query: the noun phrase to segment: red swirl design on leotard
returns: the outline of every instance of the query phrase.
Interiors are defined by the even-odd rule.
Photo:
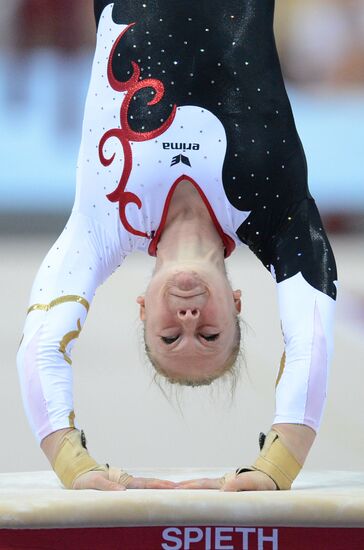
[[[136,93],[140,90],[147,87],[151,88],[155,91],[155,95],[146,105],[154,105],[160,101],[164,95],[164,85],[160,80],[152,78],[140,80],[140,70],[139,66],[135,61],[131,61],[133,72],[132,76],[125,82],[119,81],[115,78],[112,69],[112,61],[115,51],[123,36],[136,23],[131,23],[122,31],[114,43],[108,59],[107,73],[110,86],[117,92],[127,92],[121,104],[120,111],[120,128],[109,129],[102,137],[99,143],[99,156],[101,163],[105,166],[109,166],[114,161],[115,153],[109,158],[105,157],[103,150],[106,143],[110,138],[114,138],[118,139],[122,147],[124,155],[124,165],[120,179],[117,188],[106,196],[112,202],[119,202],[119,213],[121,222],[127,231],[136,235],[151,238],[148,234],[132,227],[127,220],[125,211],[127,204],[134,203],[140,209],[142,205],[140,198],[135,194],[125,190],[132,168],[132,151],[130,141],[142,142],[158,137],[167,130],[174,120],[177,106],[173,105],[171,113],[164,123],[159,127],[151,131],[143,132],[136,132],[131,129],[128,122],[128,113],[131,101]]]

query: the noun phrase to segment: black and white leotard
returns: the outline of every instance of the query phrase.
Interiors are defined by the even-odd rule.
[[[125,256],[137,249],[155,255],[172,194],[180,181],[189,180],[198,190],[224,243],[227,257],[238,246],[247,244],[276,279],[285,345],[285,366],[279,377],[276,393],[276,414],[273,422],[303,423],[317,430],[322,415],[331,352],[336,273],[335,261],[315,204],[308,190],[306,161],[284,85],[273,35],[274,0],[186,0],[182,2],[167,0],[96,0],[97,42],[85,111],[77,171],[77,189],[73,210],[65,229],[46,257],[34,282],[22,343],[18,355],[18,366],[24,403],[33,430],[39,440],[55,430],[74,425],[70,350],[80,332],[96,289],[122,262]]]

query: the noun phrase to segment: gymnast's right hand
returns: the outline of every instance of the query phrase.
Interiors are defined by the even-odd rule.
[[[84,437],[78,430],[71,428],[55,431],[42,440],[41,447],[64,486],[69,489],[92,489],[109,491],[131,489],[175,489],[176,483],[170,481],[151,478],[134,477],[119,468],[100,465],[90,456],[86,448]]]
[[[73,483],[73,489],[93,489],[105,491],[122,491],[128,489],[173,489],[176,487],[176,483],[170,481],[151,478],[136,477],[130,476],[125,484],[110,480],[108,472],[94,471],[90,471],[78,476]]]

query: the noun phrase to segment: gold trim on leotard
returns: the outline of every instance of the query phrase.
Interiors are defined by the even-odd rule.
[[[61,296],[53,300],[48,304],[35,304],[29,307],[27,314],[31,313],[32,311],[39,310],[48,311],[52,308],[58,305],[69,302],[74,302],[79,303],[85,307],[88,313],[90,305],[88,301],[84,298],[80,296],[76,295],[64,295],[66,296]]]
[[[69,423],[69,427],[75,428],[74,419],[75,421],[75,414],[74,410],[70,410],[72,411],[70,412],[68,417]]]
[[[285,352],[284,352],[281,358],[279,371],[278,374],[276,381],[276,385],[275,386],[277,387],[283,374],[285,366],[286,356]]]
[[[73,340],[77,338],[78,338],[82,328],[81,325],[80,319],[78,319],[77,322],[77,330],[73,330],[65,334],[60,342],[59,351],[60,352],[62,353],[65,360],[68,364],[72,365],[72,361],[68,354],[67,355],[66,349],[67,345]]]
[[[19,343],[18,350],[20,348],[24,338],[24,334],[23,334]]]

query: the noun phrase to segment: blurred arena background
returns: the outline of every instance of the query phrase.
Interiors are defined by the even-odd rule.
[[[84,100],[89,78],[95,37],[92,0],[0,0],[0,253],[1,331],[0,410],[2,421],[2,443],[0,447],[0,471],[29,471],[48,467],[28,427],[21,403],[15,361],[32,282],[41,260],[64,225],[72,206]],[[89,437],[91,452],[100,460],[129,467],[228,466],[251,462],[257,451],[257,433],[269,428],[274,406],[274,381],[283,347],[273,281],[250,252],[242,249],[228,262],[233,284],[243,289],[247,367],[243,367],[234,402],[230,405],[228,385],[217,391],[186,389],[183,393],[183,415],[165,399],[152,382],[152,370],[145,364],[134,297],[145,289],[153,264],[152,259],[135,254],[99,291],[73,357],[76,415]],[[335,352],[327,406],[321,433],[306,465],[312,469],[363,469],[364,443],[364,285],[364,2],[360,0],[276,0],[276,36],[285,78],[297,125],[308,159],[310,188],[320,208],[336,254],[340,281]]]

